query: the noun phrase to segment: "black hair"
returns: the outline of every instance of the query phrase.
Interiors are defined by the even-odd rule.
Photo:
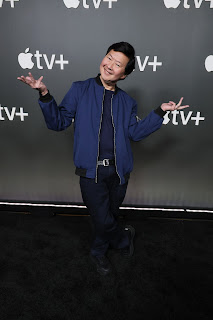
[[[125,70],[125,74],[128,75],[135,69],[135,51],[133,47],[133,46],[126,42],[118,42],[120,43],[115,43],[110,46],[107,51],[107,54],[112,50],[119,52],[121,52],[126,55],[129,59],[129,61],[126,66]]]

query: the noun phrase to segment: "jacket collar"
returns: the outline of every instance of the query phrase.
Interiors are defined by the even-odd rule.
[[[100,73],[96,76],[95,80],[97,84],[103,87],[103,85],[100,79]],[[119,89],[116,84],[115,87],[115,93],[116,95]]]

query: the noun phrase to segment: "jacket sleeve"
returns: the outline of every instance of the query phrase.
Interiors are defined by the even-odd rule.
[[[139,141],[144,138],[148,136],[160,128],[163,122],[163,116],[167,113],[163,111],[160,107],[155,110],[154,110],[148,114],[145,118],[141,120],[137,115],[137,107],[136,103],[133,107],[129,124],[129,137],[134,141]]]
[[[78,102],[78,90],[76,84],[77,83],[73,83],[70,89],[65,96],[62,101],[60,105],[58,106],[54,98],[48,93],[46,97],[41,97],[38,101],[45,119],[46,124],[48,128],[52,130],[59,131],[63,130],[70,126],[75,116],[76,111]]]

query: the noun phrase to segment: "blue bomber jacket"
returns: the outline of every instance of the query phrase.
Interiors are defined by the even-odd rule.
[[[99,76],[83,81],[74,82],[59,106],[57,104],[53,97],[48,93],[45,97],[40,96],[39,103],[41,108],[48,128],[52,130],[59,131],[66,129],[73,121],[74,125],[74,163],[76,167],[76,174],[90,178],[97,178],[97,162],[99,155],[99,142],[105,90]],[[135,100],[131,98],[128,94],[116,86],[116,90],[111,99],[111,107],[112,121],[114,129],[114,146],[116,170],[119,176],[121,185],[128,180],[129,175],[133,168],[133,157],[131,149],[130,140],[137,141],[141,140],[160,128],[162,124],[164,112],[160,107],[150,113],[141,121],[137,115],[137,105]]]

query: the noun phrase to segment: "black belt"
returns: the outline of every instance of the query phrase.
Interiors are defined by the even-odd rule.
[[[115,165],[115,160],[113,159],[103,159],[102,161],[98,161],[97,164],[100,165],[106,166]]]

